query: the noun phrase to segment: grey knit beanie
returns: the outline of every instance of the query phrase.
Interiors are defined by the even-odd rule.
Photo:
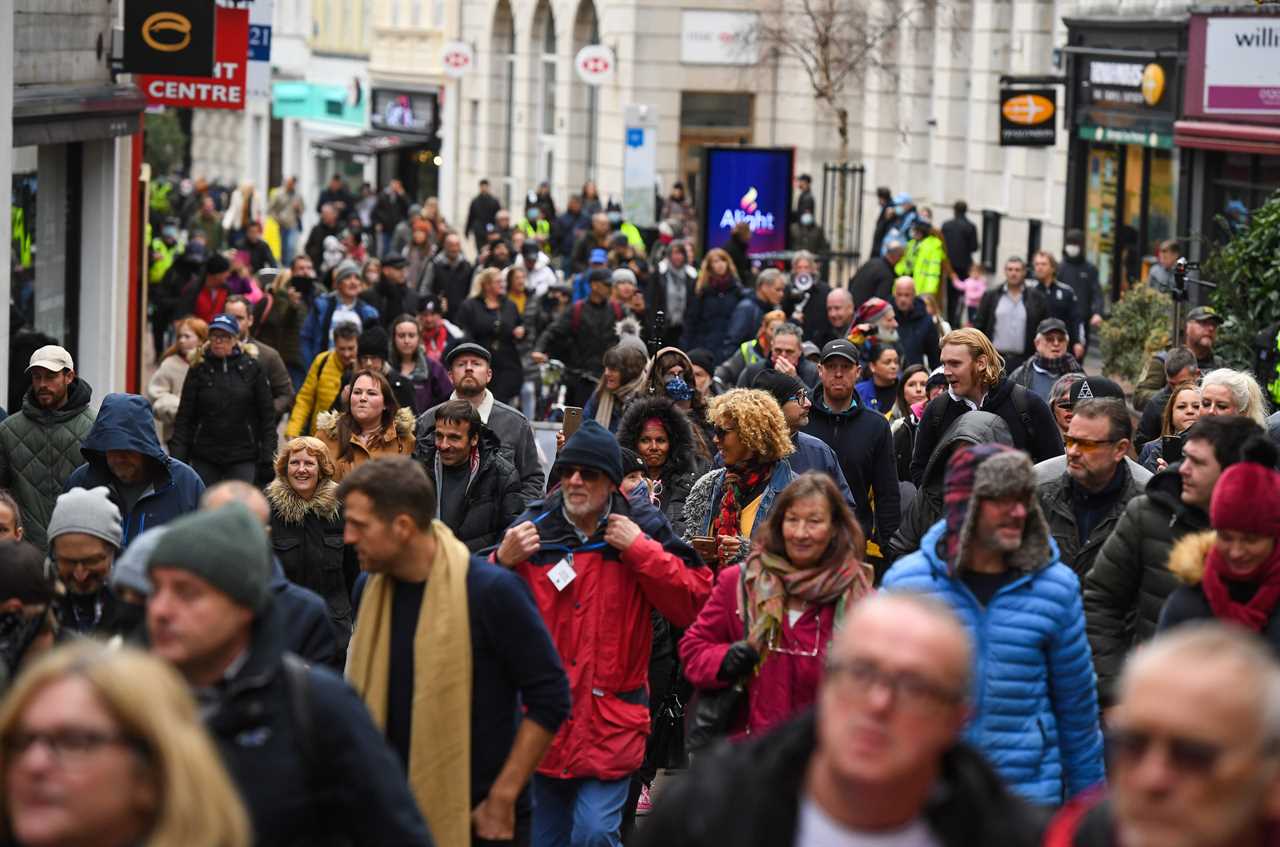
[[[271,596],[269,587],[272,571],[267,534],[261,522],[241,503],[233,502],[215,510],[201,511],[183,516],[166,525],[168,530],[157,544],[147,563],[147,574],[160,567],[184,570],[203,579],[239,604],[259,614],[267,607]]]
[[[73,532],[82,533],[102,539],[119,551],[122,546],[123,534],[120,510],[111,500],[109,491],[106,487],[100,486],[90,489],[77,487],[59,496],[56,501],[47,529],[47,537],[50,544],[60,535]]]

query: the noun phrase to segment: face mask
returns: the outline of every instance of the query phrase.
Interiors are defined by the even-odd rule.
[[[611,212],[606,215],[611,225],[619,224],[622,220],[622,214],[615,212]]]
[[[810,213],[805,212],[801,217],[801,221],[802,225],[807,226],[811,226],[814,222],[814,216]]]
[[[665,234],[660,234],[659,239],[662,244],[670,244],[674,239],[673,235]]]
[[[692,390],[686,382],[679,376],[674,376],[665,383],[665,389],[668,397],[673,401],[677,402],[690,400],[692,397]]]
[[[1069,244],[1064,246],[1064,252],[1067,257],[1074,258],[1078,257],[1080,255],[1081,249],[1079,245]]]
[[[540,210],[536,208],[532,208],[528,210],[526,215],[527,219],[532,222],[538,220],[540,215]]]

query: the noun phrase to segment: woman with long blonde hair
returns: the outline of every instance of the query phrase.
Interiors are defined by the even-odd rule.
[[[27,668],[9,691],[0,710],[0,780],[4,801],[0,819],[7,839],[24,847],[66,847],[90,843],[100,847],[248,847],[251,842],[250,824],[244,806],[204,728],[187,685],[167,663],[132,648],[113,649],[85,639],[54,650]]]
[[[714,353],[717,362],[724,362],[733,352],[733,348],[739,340],[729,337],[727,331],[734,308],[745,294],[732,261],[727,252],[719,248],[712,248],[704,258],[695,285],[695,294],[685,317],[685,328],[680,347],[685,350],[704,348]]]

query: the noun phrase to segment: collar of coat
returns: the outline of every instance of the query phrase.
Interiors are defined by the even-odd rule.
[[[340,505],[337,498],[338,484],[331,479],[321,481],[310,499],[303,499],[284,479],[276,478],[265,488],[265,494],[272,509],[285,523],[294,525],[303,523],[308,515],[314,515],[325,521],[336,520],[340,512]]]
[[[416,419],[411,408],[402,406],[396,413],[393,419],[393,424],[385,429],[382,434],[381,439],[384,443],[389,443],[414,434],[416,425]],[[321,413],[317,416],[316,431],[336,440],[338,423],[342,413],[330,410]]]
[[[1189,534],[1180,539],[1172,548],[1168,560],[1168,569],[1182,583],[1188,585],[1196,585],[1201,582],[1206,568],[1207,557],[1216,540],[1216,532],[1209,531]]]
[[[231,354],[228,358],[234,358],[237,351],[242,353],[253,359],[257,359],[260,352],[257,344],[251,341],[240,341],[238,338]],[[210,342],[206,341],[187,356],[192,367],[201,363],[207,356],[210,346]]]

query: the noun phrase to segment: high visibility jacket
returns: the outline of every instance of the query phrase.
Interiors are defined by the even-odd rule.
[[[151,242],[152,256],[149,269],[149,283],[154,284],[160,283],[173,264],[179,252],[179,246],[176,241],[173,245],[166,244],[162,238],[154,238]]]
[[[945,249],[941,239],[934,235],[929,235],[922,240],[913,240],[909,242],[902,258],[895,267],[895,272],[899,275],[911,276],[915,282],[917,294],[923,295],[928,294],[937,295],[941,285],[943,265],[946,258]]]
[[[545,252],[550,254],[550,224],[547,220],[540,218],[535,222],[530,222],[527,218],[523,218],[516,224],[517,228],[524,232],[529,239],[539,239],[541,248]]]

